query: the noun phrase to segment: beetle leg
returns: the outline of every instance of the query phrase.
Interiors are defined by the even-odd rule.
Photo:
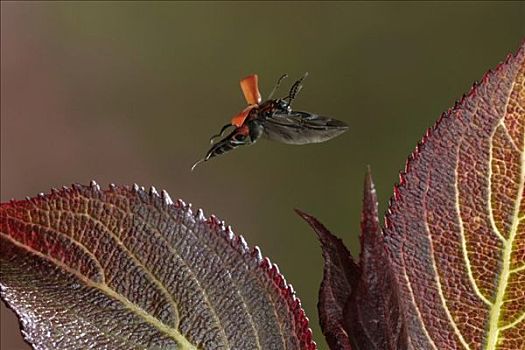
[[[225,124],[221,129],[220,133],[212,136],[210,139],[210,144],[213,144],[215,138],[222,137],[224,133],[232,124]]]
[[[288,99],[288,103],[290,106],[292,102],[296,97],[301,90],[303,86],[302,83],[304,79],[308,76],[308,72],[306,72],[301,78],[294,83],[290,89],[289,95],[284,99]]]

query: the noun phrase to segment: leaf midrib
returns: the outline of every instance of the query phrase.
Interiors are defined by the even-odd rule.
[[[503,242],[503,247],[504,245],[502,268],[500,275],[496,298],[490,311],[489,328],[486,350],[495,350],[498,344],[499,334],[500,329],[499,324],[503,304],[509,277],[511,273],[510,266],[511,262],[512,250],[515,237],[517,233],[520,220],[519,215],[520,205],[525,187],[525,150],[523,148],[521,155],[521,168],[520,181],[512,219],[512,224],[508,239]],[[525,133],[523,134],[523,144],[525,149]]]
[[[192,344],[176,329],[167,326],[138,306],[130,301],[126,298],[104,284],[97,283],[89,279],[82,275],[77,271],[65,265],[56,259],[43,254],[40,252],[16,240],[8,234],[0,233],[4,238],[8,240],[13,244],[45,260],[47,260],[83,281],[88,286],[98,289],[110,297],[120,302],[131,311],[143,319],[148,323],[159,330],[168,335],[179,343],[181,350],[197,350],[197,348]]]

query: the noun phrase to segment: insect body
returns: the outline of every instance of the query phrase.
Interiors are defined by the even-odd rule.
[[[241,146],[253,144],[263,135],[268,139],[290,144],[302,144],[324,142],[341,134],[348,129],[347,124],[335,119],[301,111],[294,111],[291,106],[292,102],[302,88],[302,82],[307,75],[306,73],[302,78],[295,82],[290,89],[288,96],[280,99],[272,99],[273,95],[286,75],[281,76],[267,100],[263,102],[258,87],[258,75],[251,75],[241,80],[240,85],[248,105],[245,109],[232,118],[231,122],[223,126],[220,133],[211,138],[211,143],[217,137],[221,137],[229,127],[236,127],[231,133],[213,145],[204,158],[198,161],[193,165],[192,170],[199,164]]]

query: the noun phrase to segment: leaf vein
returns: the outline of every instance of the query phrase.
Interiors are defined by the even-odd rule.
[[[250,325],[254,332],[255,339],[259,349],[262,349],[260,342],[260,340],[255,323],[248,307],[246,300],[240,291],[242,290],[234,279],[228,273],[228,278],[232,283],[236,287],[237,293],[241,299],[243,306],[250,321]],[[199,241],[201,243],[211,250],[218,256],[220,257],[219,251],[215,247],[211,246],[205,241],[201,240],[194,230],[189,229],[187,230],[196,237]],[[279,325],[282,340],[284,336],[281,323],[274,309],[275,316],[276,314],[276,319]],[[181,223],[182,226],[187,226]],[[253,271],[247,270],[251,273]]]
[[[427,202],[427,197],[429,186],[430,179],[429,181],[426,184],[425,190],[423,196],[423,202],[425,203],[423,206],[423,214],[424,218],[423,220],[425,227],[426,232],[429,239],[430,253],[431,260],[438,291],[439,296],[443,307],[449,321],[453,328],[454,332],[458,337],[461,343],[465,349],[470,350],[470,348],[468,344],[465,340],[458,327],[449,309],[443,292],[443,288],[441,284],[441,281],[435,259],[435,253],[432,234],[429,226],[427,213],[428,213],[426,204]]]
[[[462,254],[466,265],[467,273],[468,278],[472,286],[475,293],[484,303],[490,307],[492,303],[481,291],[474,277],[471,264],[470,258],[468,252],[467,245],[467,241],[465,231],[465,227],[461,213],[460,197],[459,190],[459,175],[458,171],[459,165],[459,152],[461,144],[460,140],[456,153],[456,159],[454,171],[454,184],[455,204],[456,214],[459,225],[459,233],[461,240]],[[505,239],[500,235],[499,235],[500,239]]]
[[[525,320],[525,312],[524,312],[513,321],[510,322],[506,325],[501,327],[500,330],[502,331],[507,329],[512,328],[516,326],[521,322]]]
[[[11,220],[24,224],[42,228],[56,233],[64,237],[69,241],[76,246],[78,246],[81,251],[91,258],[91,259],[96,266],[101,277],[102,283],[106,283],[106,278],[104,269],[102,265],[98,259],[86,246],[79,242],[75,240],[71,237],[62,233],[55,229],[44,225],[32,222],[30,223],[15,217],[10,216]],[[20,242],[13,238],[12,240],[20,243],[20,245],[27,248],[36,251],[38,250],[31,248],[24,243]],[[1,233],[8,237],[13,237],[5,233]],[[86,276],[82,275],[86,278]]]
[[[206,303],[209,307],[216,321],[217,326],[221,329],[221,336],[224,340],[228,348],[230,345],[224,328],[217,313],[216,308],[212,304],[205,288],[203,288],[192,267],[183,259],[181,255],[168,241],[161,233],[158,228],[154,227],[148,220],[139,220],[146,226],[159,238],[166,243],[167,248],[176,256],[178,257],[183,265],[186,266],[188,272],[197,285]],[[108,205],[126,214],[127,212],[113,203],[104,202],[105,205]],[[126,200],[129,204],[129,199],[128,197],[116,194],[118,196]],[[149,207],[154,208],[157,210],[156,206],[151,206]],[[158,212],[162,215],[166,215],[162,212]]]
[[[523,193],[525,189],[525,131],[522,136],[524,149],[521,153],[521,158],[520,181],[516,200],[514,204],[514,211],[512,217],[512,223],[508,240],[504,246],[502,268],[500,275],[495,303],[490,313],[489,326],[489,333],[487,343],[487,350],[495,350],[498,342],[498,335],[500,330],[499,325],[501,314],[501,310],[503,305],[510,274],[510,268],[513,244],[515,238],[518,231],[520,206],[523,199]],[[514,81],[510,89],[508,99],[511,95],[515,84]]]
[[[15,245],[43,259],[48,261],[80,279],[89,287],[96,288],[108,296],[118,301],[132,312],[139,316],[148,323],[176,340],[181,346],[181,350],[197,350],[197,348],[187,341],[187,339],[179,332],[175,329],[167,326],[154,317],[149,314],[139,306],[135,304],[128,299],[107,286],[106,284],[95,282],[83,275],[76,270],[69,267],[59,260],[46,255],[16,240],[9,235],[2,232],[0,234]]]
[[[128,256],[150,276],[153,282],[160,290],[169,301],[169,302],[176,314],[177,325],[176,323],[173,327],[178,328],[178,323],[181,321],[178,313],[178,306],[173,296],[153,272],[132,252],[131,252],[118,236],[103,222],[95,218],[86,212],[81,213],[72,211],[67,211],[59,209],[54,209],[54,211],[60,215],[63,214],[68,214],[77,217],[84,217],[88,220],[100,225],[107,234],[112,237],[119,244],[115,247],[120,247]],[[51,230],[73,242],[84,249],[84,251],[92,257],[100,268],[100,271],[103,277],[103,283],[107,285],[110,281],[106,279],[105,270],[99,260],[95,256],[84,244],[65,233],[49,227],[41,225],[37,225],[50,230]],[[111,205],[116,209],[121,211],[125,215],[129,214],[115,206]],[[48,214],[48,211],[37,207],[34,209],[47,212]],[[114,253],[114,249],[111,254],[106,259],[107,262]],[[83,197],[89,201],[89,198]]]
[[[509,273],[510,274],[516,273],[521,271],[524,270],[525,270],[525,264],[510,270]]]
[[[168,291],[164,285],[154,273],[148,268],[146,266],[144,262],[124,244],[122,240],[105,224],[101,221],[93,217],[88,214],[81,214],[75,213],[72,215],[78,215],[83,216],[102,226],[106,233],[113,237],[118,244],[118,246],[126,252],[130,258],[146,272],[151,278],[153,282],[160,290],[169,301],[172,307],[176,314],[176,318],[177,322],[173,327],[179,329],[180,318],[178,310],[178,306],[176,301],[173,296],[173,294]]]
[[[488,198],[487,200],[489,219],[492,229],[495,235],[501,240],[503,244],[506,244],[507,240],[499,230],[496,224],[493,212],[494,212],[492,205],[492,178],[493,172],[492,174],[493,152],[493,141],[495,134],[497,130],[497,126],[492,133],[489,139],[489,149],[488,172],[487,176],[488,180]]]
[[[426,337],[434,350],[439,350],[430,335],[426,326],[425,322],[423,321],[423,317],[420,309],[415,297],[414,292],[412,288],[412,283],[408,275],[406,267],[406,262],[404,254],[403,255],[405,243],[403,241],[402,245],[401,252],[400,256],[403,263],[402,265],[403,271],[403,276],[406,281],[405,285],[406,285],[410,293],[411,303],[414,307],[421,325],[423,331]],[[405,221],[403,221],[403,225],[407,226]],[[406,226],[405,230],[406,233]]]
[[[503,121],[502,119],[498,125],[499,126],[501,126],[510,143],[515,150],[519,153],[520,153],[520,150],[518,146],[510,134],[506,125]],[[507,103],[508,105],[508,100]]]

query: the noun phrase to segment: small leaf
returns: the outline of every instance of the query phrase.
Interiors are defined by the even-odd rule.
[[[483,77],[482,82],[478,85],[451,110],[444,114],[433,129],[429,130],[421,143],[408,161],[390,206],[386,222],[385,239],[397,279],[400,284],[400,293],[406,313],[407,329],[411,342],[416,349],[459,349],[510,350],[525,349],[525,42],[517,54]]]
[[[341,240],[332,234],[315,218],[301,211],[296,209],[296,211],[316,232],[321,243],[324,261],[324,273],[319,295],[318,309],[321,328],[331,349],[351,350],[349,337],[344,327],[343,313],[345,305],[349,298],[351,293],[357,282],[360,273],[359,268],[354,262],[349,252],[346,248]]]
[[[0,276],[1,296],[20,317],[26,340],[39,349],[76,349],[99,348],[122,349],[315,349],[308,323],[299,301],[278,271],[277,267],[261,257],[258,247],[250,250],[242,237],[234,234],[214,217],[206,219],[200,210],[193,214],[189,206],[180,201],[173,204],[164,191],[160,197],[153,188],[148,194],[141,188],[114,187],[102,192],[95,183],[88,187],[78,185],[35,198],[2,204],[0,208]]]
[[[384,241],[380,229],[378,217],[376,193],[370,171],[369,171],[365,179],[363,206],[361,218],[361,251],[359,263],[361,271],[360,278],[347,303],[344,314],[345,325],[357,349],[378,350],[386,349],[391,350],[409,348],[403,315],[400,306],[397,284],[391,270],[391,266],[385,251]]]
[[[323,332],[331,349],[335,350],[344,349],[408,349],[406,330],[398,298],[397,284],[390,270],[390,264],[386,255],[378,219],[376,194],[370,171],[366,176],[365,181],[361,227],[361,244],[362,248],[359,265],[355,264],[350,254],[341,240],[332,234],[312,216],[297,210],[300,215],[307,221],[317,234],[321,242],[324,261],[324,273],[319,295],[318,311]]]

